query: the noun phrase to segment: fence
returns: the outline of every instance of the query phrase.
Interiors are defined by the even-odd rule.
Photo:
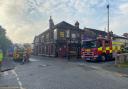
[[[115,64],[119,64],[123,63],[128,62],[128,53],[123,53],[121,54],[117,54],[117,56],[115,58]]]

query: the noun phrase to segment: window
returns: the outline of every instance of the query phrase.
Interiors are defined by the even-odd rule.
[[[37,44],[39,42],[39,38],[37,37],[35,41]]]
[[[67,38],[71,37],[70,36],[70,30],[67,30],[66,35]]]
[[[109,41],[105,41],[105,47],[108,47],[110,42]]]
[[[60,37],[64,37],[64,32],[60,32],[59,36],[60,34]]]
[[[46,39],[48,42],[49,38],[49,33],[47,33],[46,35]]]
[[[57,40],[57,29],[55,29],[54,32],[54,40]]]
[[[78,39],[80,36],[80,34],[78,32],[77,35]]]
[[[41,38],[41,42],[44,42],[44,34]]]
[[[96,43],[97,47],[102,47],[102,41],[101,40],[97,40]]]
[[[74,33],[72,33],[71,37],[74,38],[76,38],[76,34]]]
[[[82,43],[82,47],[87,48],[92,48],[96,47],[96,41],[83,41]]]

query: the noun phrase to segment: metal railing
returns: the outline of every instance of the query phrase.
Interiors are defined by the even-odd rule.
[[[122,54],[117,54],[115,58],[115,64],[119,64],[123,63],[128,62],[128,53],[120,53]]]

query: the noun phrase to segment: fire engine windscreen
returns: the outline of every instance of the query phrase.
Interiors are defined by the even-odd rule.
[[[83,41],[82,44],[82,48],[95,48],[97,43],[96,40],[92,40],[94,41]]]

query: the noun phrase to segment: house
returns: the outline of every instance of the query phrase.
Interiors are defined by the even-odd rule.
[[[127,47],[128,47],[128,38],[123,36],[120,36],[113,34],[113,41],[115,42],[119,42],[123,44]]]

